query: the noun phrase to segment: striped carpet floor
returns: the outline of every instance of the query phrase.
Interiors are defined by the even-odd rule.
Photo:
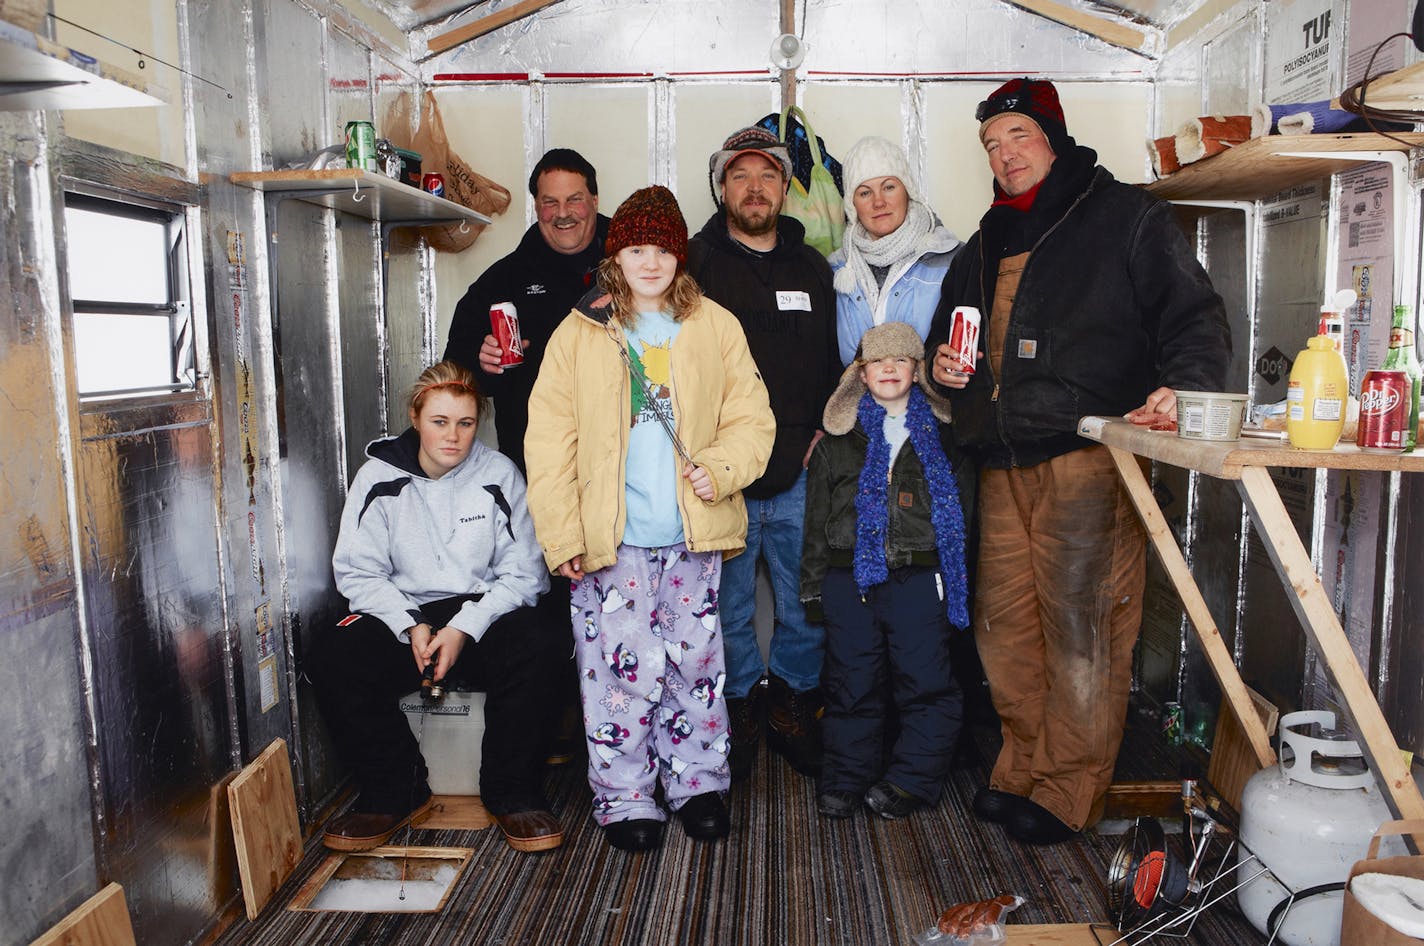
[[[609,848],[590,816],[588,791],[580,766],[551,770],[549,790],[566,832],[566,845],[545,855],[516,854],[505,846],[497,828],[478,831],[414,831],[410,844],[474,848],[474,858],[439,915],[290,912],[285,906],[326,855],[315,840],[287,883],[256,921],[238,920],[217,942],[219,946],[436,946],[443,943],[482,946],[746,946],[908,946],[949,904],[1012,892],[1027,900],[1011,920],[1028,924],[1106,922],[1105,874],[1119,838],[1089,831],[1078,841],[1046,848],[1023,847],[967,813],[998,745],[991,727],[975,728],[975,750],[952,775],[939,806],[895,823],[861,814],[843,823],[821,819],[815,814],[813,785],[762,746],[757,773],[730,797],[734,832],[727,841],[710,845],[691,842],[673,822],[660,852],[632,855]],[[1186,942],[1208,946],[1237,946],[1265,941],[1231,909],[1222,905],[1202,915]],[[1135,749],[1129,742],[1122,755],[1120,778],[1172,777],[1176,770],[1158,749]]]

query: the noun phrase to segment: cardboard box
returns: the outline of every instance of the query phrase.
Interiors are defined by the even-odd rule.
[[[1424,940],[1399,932],[1361,906],[1351,892],[1350,885],[1356,876],[1363,873],[1381,873],[1424,880],[1424,856],[1402,856],[1379,858],[1378,854],[1381,837],[1405,834],[1424,835],[1424,820],[1401,820],[1382,823],[1371,841],[1365,858],[1355,863],[1351,870],[1344,895],[1340,944],[1346,946],[1417,946]]]
[[[429,773],[428,779],[432,792],[437,795],[480,795],[479,773],[482,756],[485,693],[448,691],[439,702],[426,707],[420,693],[416,691],[400,700],[400,708],[405,714],[412,731],[421,742],[421,748]],[[425,714],[422,732],[421,711]]]

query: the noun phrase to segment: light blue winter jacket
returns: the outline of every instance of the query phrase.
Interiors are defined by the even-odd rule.
[[[848,366],[853,359],[861,338],[869,328],[887,321],[903,321],[913,326],[922,339],[926,337],[940,297],[941,285],[950,263],[961,244],[946,228],[937,225],[926,237],[921,255],[910,264],[896,266],[888,273],[878,301],[877,311],[872,313],[862,289],[847,266],[844,246],[836,251],[827,259],[833,271],[837,303],[837,329],[839,353],[843,364]]]

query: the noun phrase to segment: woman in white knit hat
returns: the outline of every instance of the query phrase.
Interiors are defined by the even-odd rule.
[[[842,247],[829,257],[837,299],[838,347],[843,364],[850,364],[865,330],[892,320],[910,323],[924,339],[939,300],[941,282],[960,243],[925,204],[912,175],[903,149],[882,137],[862,137],[849,151],[843,163],[844,200],[849,222]]]

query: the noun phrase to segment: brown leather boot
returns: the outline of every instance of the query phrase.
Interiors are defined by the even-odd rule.
[[[730,744],[728,757],[731,779],[738,780],[745,778],[754,767],[763,727],[763,709],[762,704],[763,684],[755,684],[745,698],[727,698]]]
[[[819,776],[822,760],[822,747],[820,719],[824,712],[824,701],[819,688],[803,691],[795,691],[783,680],[773,675],[769,677],[768,696],[768,745],[785,758],[798,773],[808,777]]]

